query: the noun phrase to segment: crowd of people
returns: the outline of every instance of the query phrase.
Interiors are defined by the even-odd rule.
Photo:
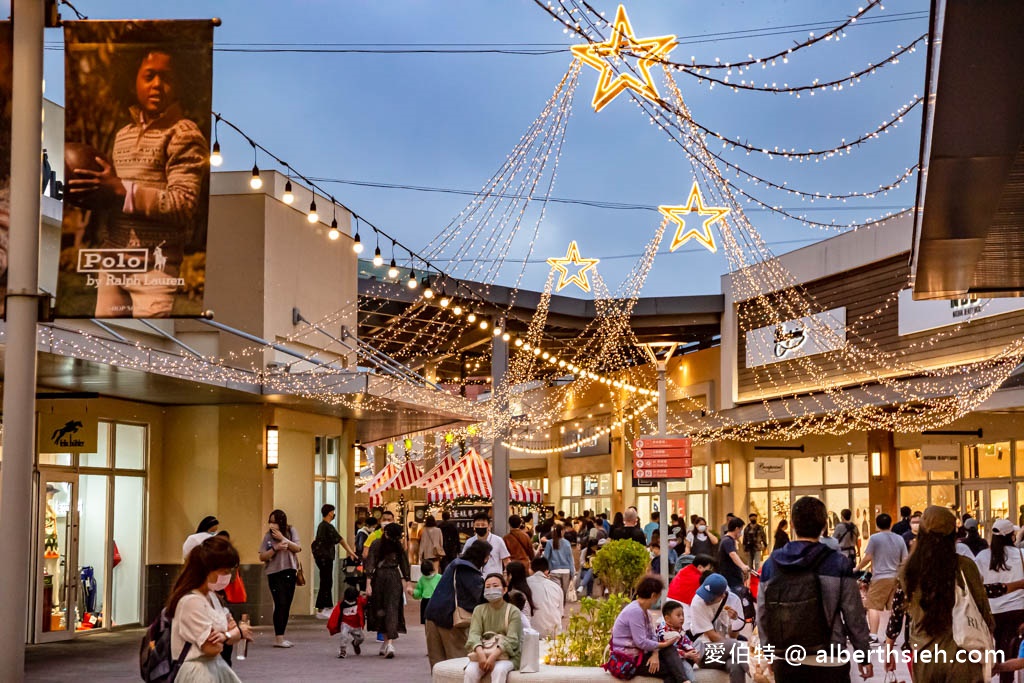
[[[562,631],[568,604],[585,595],[600,596],[607,591],[593,571],[593,560],[610,540],[629,540],[649,549],[650,563],[612,629],[606,669],[622,677],[637,672],[675,683],[695,680],[695,668],[724,669],[732,683],[761,678],[769,667],[776,681],[850,682],[853,670],[868,679],[877,665],[894,672],[897,661],[908,662],[915,681],[981,682],[996,674],[1005,683],[1024,665],[1019,653],[1024,632],[1024,535],[1008,518],[988,523],[989,542],[982,536],[978,520],[934,505],[920,512],[902,508],[896,524],[887,513],[876,515],[876,531],[865,538],[847,509],[832,526],[822,501],[804,496],[777,526],[769,549],[768,532],[754,512],[745,519],[729,514],[715,531],[701,515],[667,520],[669,557],[660,556],[661,527],[657,512],[643,525],[635,507],[613,515],[589,513],[535,520],[532,515],[511,515],[505,536],[496,535],[488,512],[478,512],[465,542],[447,511],[404,529],[389,510],[360,524],[351,545],[334,525],[335,508],[325,504],[312,548],[320,579],[315,606],[333,634],[340,634],[338,656],[360,655],[366,632],[376,632],[382,658],[396,657],[396,641],[406,632],[405,606],[408,599],[419,601],[429,664],[469,655],[464,681],[502,683],[519,665],[525,632],[551,638]],[[178,681],[238,681],[231,667],[231,647],[253,637],[250,625],[231,614],[222,599],[238,564],[238,554],[215,517],[206,517],[183,545],[184,566],[165,609],[171,621],[171,654],[180,666]],[[300,538],[283,510],[273,510],[258,550],[273,601],[274,648],[293,647],[285,636],[295,586],[303,581]],[[346,583],[336,603],[333,594],[333,566],[339,545],[345,551]],[[966,660],[956,653],[982,650],[985,643],[1001,654],[1001,662]],[[924,650],[945,654],[927,659],[893,655]],[[769,656],[796,646],[804,653],[800,658]],[[669,563],[670,584],[659,577],[662,559]],[[412,566],[419,566],[419,580],[412,582]],[[753,652],[768,665],[753,665]]]

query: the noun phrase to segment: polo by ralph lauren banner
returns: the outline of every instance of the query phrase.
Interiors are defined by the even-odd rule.
[[[117,318],[189,317],[202,315],[209,194],[209,136],[211,103],[213,24],[209,21],[65,21],[65,191],[56,315],[60,317]]]
[[[7,287],[10,193],[10,170],[12,115],[12,25],[10,21],[0,22],[0,315],[5,315],[5,300]]]

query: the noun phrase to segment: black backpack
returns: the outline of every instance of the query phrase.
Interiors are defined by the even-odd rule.
[[[835,551],[826,547],[809,567],[785,567],[773,561],[775,574],[767,583],[760,586],[765,595],[763,612],[760,625],[764,640],[781,652],[792,646],[800,646],[810,655],[821,650],[827,650],[831,641],[832,627],[836,615],[829,619],[825,611],[818,568]]]
[[[142,639],[140,651],[140,671],[142,680],[147,683],[173,683],[177,674],[191,647],[191,643],[186,643],[181,653],[177,659],[172,658],[172,622],[163,609],[157,618],[148,627]]]

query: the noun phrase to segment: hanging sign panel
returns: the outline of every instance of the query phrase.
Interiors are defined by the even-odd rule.
[[[786,458],[755,458],[754,467],[754,479],[786,479]]]
[[[746,345],[745,368],[758,367],[801,357],[816,355],[841,349],[846,345],[846,307],[840,307],[820,313],[788,321],[780,325],[759,328],[747,332],[745,338]]]
[[[97,453],[98,423],[96,417],[88,412],[85,402],[61,401],[55,410],[40,410],[38,422],[39,428],[38,447],[39,453]]]
[[[944,472],[951,471],[960,472],[960,446],[956,444],[923,444],[920,452],[922,460],[922,470],[926,472]]]
[[[8,252],[10,209],[10,171],[12,112],[12,25],[10,21],[2,21],[0,25],[0,316],[5,316],[5,304],[7,288]]]
[[[209,185],[209,136],[212,93],[212,23],[208,21],[65,21],[65,182],[60,263],[56,311],[58,317],[115,318],[197,317],[203,313]]]

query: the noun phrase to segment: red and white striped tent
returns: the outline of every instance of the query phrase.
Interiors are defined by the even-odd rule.
[[[372,476],[369,482],[357,489],[357,492],[368,492],[391,477],[398,471],[398,467],[393,464],[389,463],[378,472]]]
[[[401,490],[409,488],[418,480],[422,478],[423,474],[419,467],[411,461],[408,461],[388,479],[380,483],[369,490],[369,502],[371,507],[377,507],[383,504],[383,492],[390,490]]]
[[[471,448],[464,457],[456,463],[445,478],[434,483],[428,492],[427,500],[430,504],[472,496],[484,498],[492,498],[492,483],[493,477],[491,464]],[[510,502],[525,504],[541,504],[543,499],[542,493],[525,486],[509,480]]]
[[[429,489],[435,483],[445,478],[456,465],[456,461],[450,454],[447,455],[417,481],[412,484],[412,486]]]

